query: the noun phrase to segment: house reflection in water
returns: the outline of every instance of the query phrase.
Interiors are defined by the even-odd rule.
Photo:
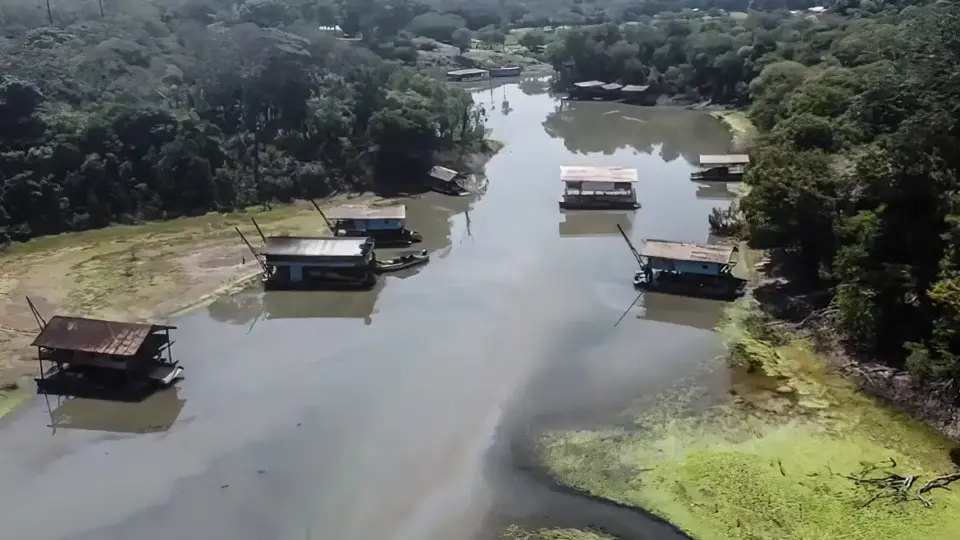
[[[602,236],[610,235],[619,236],[617,224],[628,234],[632,231],[634,212],[612,211],[578,211],[566,210],[560,212],[561,220],[559,224],[559,233],[561,237]]]
[[[281,291],[262,293],[263,317],[267,319],[315,318],[350,318],[363,319],[366,326],[371,324],[376,302],[388,279],[381,277],[373,289],[367,291],[319,292],[310,292]]]
[[[77,429],[130,434],[161,432],[169,430],[180,415],[186,400],[179,398],[177,386],[173,386],[157,392],[139,402],[124,402],[62,397],[63,396],[44,395],[50,419],[49,427],[56,433],[57,429]]]

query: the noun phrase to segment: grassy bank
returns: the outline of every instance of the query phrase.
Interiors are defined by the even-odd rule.
[[[256,219],[266,234],[322,234],[325,229],[322,219],[309,203],[265,209],[257,209],[227,214],[213,214],[131,226],[120,226],[40,238],[26,243],[11,245],[0,257],[0,385],[19,385],[19,390],[0,391],[0,417],[32,394],[32,378],[36,373],[35,352],[29,345],[39,330],[25,300],[29,296],[45,317],[60,314],[134,320],[162,319],[188,306],[196,305],[240,286],[259,273],[259,267],[235,230],[239,227],[255,246],[260,241],[250,218]],[[347,199],[340,198],[329,204],[340,204]],[[352,201],[373,201],[372,196]]]
[[[511,526],[500,535],[500,540],[614,540],[612,537],[594,532],[575,529],[541,529],[531,530],[522,528],[515,526]]]
[[[759,132],[750,120],[747,111],[735,110],[731,111],[714,111],[709,114],[724,123],[728,128],[733,136],[732,151],[746,152]]]
[[[814,354],[804,342],[772,331],[749,299],[731,305],[721,329],[732,356],[709,369],[730,371],[730,393],[718,396],[692,386],[680,386],[637,406],[630,414],[637,428],[546,432],[541,439],[544,462],[560,482],[624,504],[640,506],[666,519],[701,540],[869,538],[883,540],[955,538],[960,526],[960,496],[940,488],[922,494],[933,506],[927,509],[917,493],[927,481],[957,469],[948,456],[952,445],[918,421],[877,403],[856,391],[852,383],[831,372],[828,361]],[[909,489],[879,487],[855,480],[862,474],[868,479],[917,476]],[[712,403],[704,411],[704,400]]]

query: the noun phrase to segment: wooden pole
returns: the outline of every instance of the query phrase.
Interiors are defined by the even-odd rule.
[[[41,331],[44,329],[47,323],[35,306],[29,298],[30,297],[25,297],[29,307]]]
[[[51,26],[53,23],[52,12],[51,7],[50,0],[46,0],[46,6],[48,18],[48,22]]]
[[[253,247],[247,240],[237,226],[235,229],[238,233],[243,241],[254,255],[256,260],[260,265],[265,272],[267,270],[266,266],[260,258],[256,251]]]
[[[335,232],[333,227],[317,203],[313,199],[309,199],[315,208],[320,214],[332,236],[336,236]]]
[[[253,217],[251,215],[251,220],[254,226],[261,237],[262,241],[266,242],[266,238],[264,234],[259,226]]]
[[[619,223],[615,225],[623,237],[631,251],[634,255],[638,263],[643,267],[643,263],[640,255],[629,238],[628,236],[622,228]]]

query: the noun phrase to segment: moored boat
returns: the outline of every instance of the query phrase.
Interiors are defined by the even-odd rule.
[[[489,68],[488,73],[491,78],[496,78],[515,77],[520,75],[522,71],[522,66],[511,66],[507,67]]]
[[[430,257],[426,249],[418,251],[413,251],[402,253],[397,258],[380,261],[375,261],[375,267],[377,271],[383,273],[400,271],[409,268],[427,263]]]
[[[358,205],[345,205],[324,211],[317,207],[335,237],[348,238],[372,238],[377,248],[404,247],[423,241],[422,235],[418,232],[406,228],[406,205],[381,206],[377,207]]]

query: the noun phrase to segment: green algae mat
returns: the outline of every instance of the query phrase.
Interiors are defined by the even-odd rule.
[[[928,481],[958,470],[948,457],[952,444],[920,423],[856,392],[851,383],[829,371],[827,364],[800,341],[761,337],[749,320],[752,307],[744,301],[733,308],[723,329],[733,363],[718,362],[731,381],[729,394],[715,397],[711,406],[694,410],[693,403],[701,403],[706,390],[682,385],[626,412],[635,426],[583,431],[546,431],[540,439],[543,462],[558,481],[598,496],[644,508],[664,518],[699,540],[854,540],[954,540],[960,538],[960,496],[949,489],[930,488]]]

